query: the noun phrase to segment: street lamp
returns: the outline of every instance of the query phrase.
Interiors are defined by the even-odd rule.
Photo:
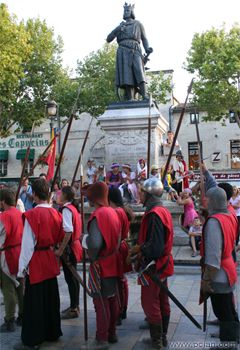
[[[47,104],[47,112],[49,117],[53,117],[56,116],[57,112],[57,104],[53,99],[52,101],[48,101]]]
[[[57,115],[57,103],[53,100],[49,101],[48,101],[46,105],[47,113],[48,117],[50,120],[50,139],[52,135],[53,123],[54,117],[58,116]]]

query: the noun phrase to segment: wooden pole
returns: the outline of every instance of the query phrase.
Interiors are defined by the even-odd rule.
[[[87,307],[87,286],[86,267],[86,260],[85,249],[83,249],[83,258],[82,262],[83,268],[83,287],[84,285],[83,292],[84,314],[84,336],[86,342],[88,339],[88,326]],[[81,217],[82,221],[83,235],[84,233],[84,226],[85,222],[84,209],[84,197],[82,189],[83,189],[83,168],[81,163],[80,166],[80,179],[81,199]]]
[[[147,157],[147,178],[149,178],[150,171],[151,157],[151,114],[152,100],[152,96],[150,93],[149,100],[149,108],[148,125],[148,140]]]
[[[184,105],[181,112],[176,130],[174,136],[173,142],[171,146],[167,161],[163,172],[162,178],[162,182],[164,181],[168,168],[170,164],[171,159],[174,149],[178,135],[182,122],[186,109],[188,99],[191,92],[193,83],[193,79],[192,78],[190,85],[189,84],[187,95],[185,100]]]
[[[34,122],[32,126],[31,133],[31,135],[29,143],[25,156],[22,168],[22,170],[18,186],[16,194],[16,204],[19,196],[19,195],[23,180],[24,176],[25,176],[25,172],[28,160],[29,160],[30,151],[31,147],[31,143],[33,135],[34,128],[35,122]]]
[[[73,187],[73,184],[76,178],[79,167],[80,163],[81,165],[82,158],[87,141],[90,131],[91,125],[93,120],[93,116],[90,121],[88,129],[85,136],[84,141],[82,145],[78,160],[76,165],[72,180],[71,184]]]
[[[197,139],[198,147],[199,168],[200,174],[200,184],[201,200],[201,204],[203,204],[203,199],[205,195],[205,190],[203,174],[202,167],[203,158],[202,147],[201,143],[199,130],[198,123],[196,116],[196,109],[195,111],[195,123]],[[205,296],[203,303],[203,329],[204,333],[206,331],[207,315],[207,299]]]
[[[72,113],[70,117],[70,118],[66,132],[63,143],[59,157],[55,172],[51,188],[51,193],[53,190],[54,184],[56,181],[58,174],[60,165],[62,161],[66,145],[69,135],[71,127],[74,117],[74,113]]]

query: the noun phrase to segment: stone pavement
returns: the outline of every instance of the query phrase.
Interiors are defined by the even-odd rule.
[[[140,350],[151,349],[149,343],[142,340],[149,337],[148,331],[142,331],[137,328],[144,317],[141,306],[140,297],[140,288],[136,282],[136,275],[130,274],[128,276],[130,291],[128,317],[118,329],[119,343],[111,346],[111,350]],[[218,329],[212,326],[208,328],[206,333],[196,328],[182,313],[176,306],[172,304],[172,310],[168,338],[169,336],[169,349],[209,349],[210,345],[218,342],[210,338],[210,333]],[[189,271],[183,267],[181,270],[184,274],[176,274],[168,280],[170,289],[180,301],[198,321],[202,325],[202,306],[198,306],[199,288],[200,277],[198,268],[192,267]],[[66,321],[62,321],[62,326],[63,336],[58,342],[52,343],[44,343],[40,348],[44,350],[77,350],[83,342],[83,311],[80,318]],[[9,334],[0,334],[0,350],[10,350],[15,343],[19,341],[20,337],[20,328],[15,333]],[[69,299],[66,285],[62,273],[59,279],[59,283],[61,298],[61,308],[63,309],[68,306]],[[93,339],[95,334],[95,315],[92,303],[89,297],[88,304],[89,337]],[[210,318],[214,318],[208,301],[208,314]],[[238,293],[237,300],[240,305],[240,286],[238,286]],[[1,305],[1,322],[3,319],[4,306]],[[176,268],[177,271],[181,269]]]

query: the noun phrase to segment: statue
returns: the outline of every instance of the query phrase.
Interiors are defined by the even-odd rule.
[[[112,42],[115,38],[117,39],[118,47],[116,58],[116,84],[117,90],[124,89],[124,100],[130,101],[135,99],[136,93],[139,93],[143,99],[148,99],[146,89],[146,79],[144,66],[148,60],[148,57],[153,51],[148,42],[143,25],[139,21],[135,20],[134,5],[125,3],[124,8],[123,22],[110,33],[107,38],[108,43]],[[142,55],[141,45],[141,41],[146,53],[146,55]]]

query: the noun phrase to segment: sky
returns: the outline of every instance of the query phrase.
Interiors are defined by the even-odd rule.
[[[225,22],[227,29],[240,20],[240,0],[169,0],[165,1],[159,0],[134,0],[136,19],[143,23],[150,45],[154,51],[147,66],[152,70],[159,70],[174,69],[174,95],[180,102],[184,100],[191,77],[183,68],[183,64],[186,58],[194,33],[206,31],[213,27],[220,28]],[[62,36],[64,43],[64,50],[63,57],[65,65],[75,69],[77,61],[82,59],[91,52],[101,48],[107,36],[122,20],[124,0],[25,0],[5,0],[10,12],[16,14],[19,20],[37,17],[45,19],[48,25],[54,28],[55,34]]]

